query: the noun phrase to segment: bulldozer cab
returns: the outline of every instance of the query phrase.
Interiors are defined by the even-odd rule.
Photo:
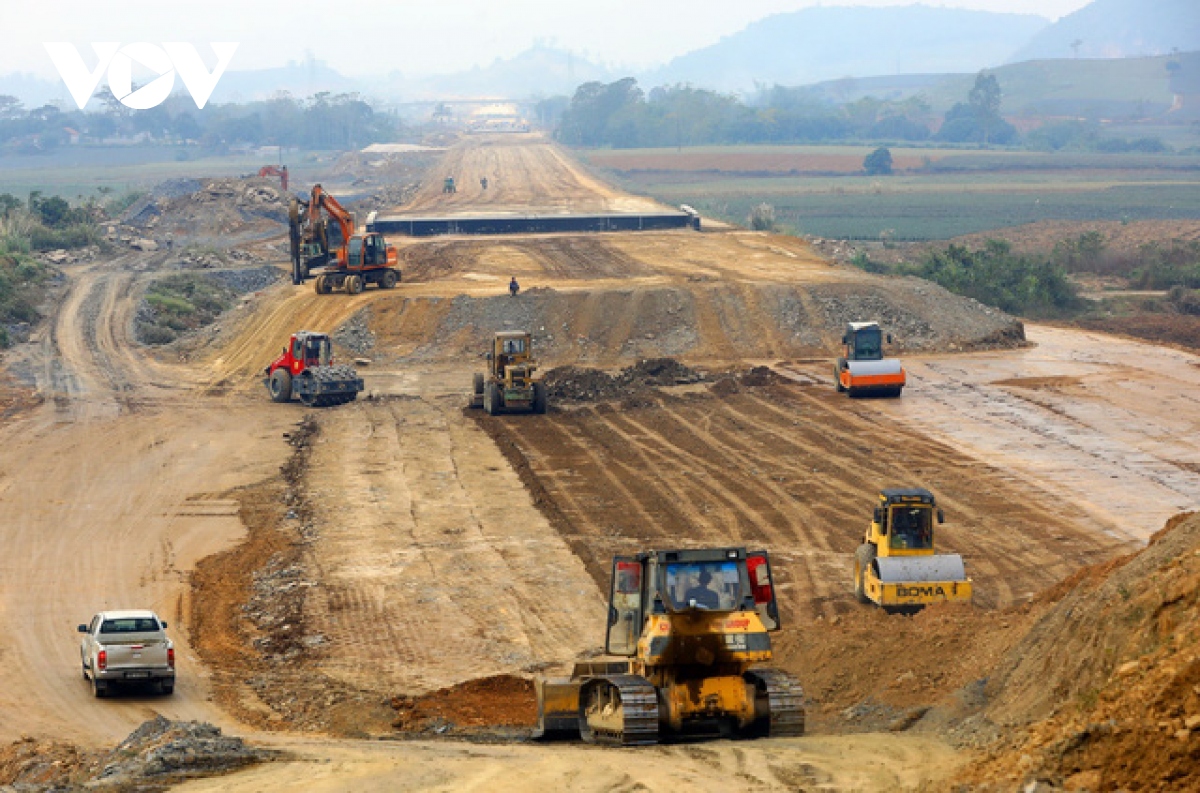
[[[778,630],[780,625],[768,554],[764,551],[747,552],[742,548],[650,552],[633,557],[615,557],[613,566],[606,651],[614,655],[634,656],[648,616],[678,613],[756,611],[768,631]]]
[[[866,361],[883,360],[883,334],[878,324],[873,322],[848,323],[846,332],[843,337],[843,343],[846,348],[846,359],[856,361]],[[887,341],[892,342],[889,334]]]

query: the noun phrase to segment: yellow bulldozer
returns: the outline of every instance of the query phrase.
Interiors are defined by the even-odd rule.
[[[653,551],[614,558],[605,649],[620,660],[577,661],[570,678],[546,678],[535,681],[539,723],[534,737],[580,737],[586,742],[628,746],[652,744],[667,736],[747,737],[802,735],[806,718],[800,682],[783,671],[757,666],[772,659],[769,633],[779,629],[780,623],[767,553],[736,548]]]
[[[469,404],[470,408],[482,408],[491,415],[507,412],[527,412],[545,414],[547,406],[545,384],[537,373],[538,365],[532,354],[532,338],[530,333],[522,331],[502,331],[495,334],[491,349],[486,355],[488,366],[487,373],[475,373]]]
[[[920,488],[881,489],[871,523],[855,555],[854,584],[856,597],[862,603],[874,603],[888,611],[912,613],[931,603],[943,601],[970,601],[973,592],[972,580],[966,576],[963,560],[959,554],[937,554],[934,541],[934,523],[943,524],[944,515],[931,492]]]

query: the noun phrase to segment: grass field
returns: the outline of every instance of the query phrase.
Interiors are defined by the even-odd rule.
[[[166,179],[182,177],[221,177],[256,173],[260,167],[271,163],[256,155],[248,154],[217,156],[201,156],[195,150],[172,147],[106,147],[75,146],[61,148],[45,154],[0,155],[0,193],[10,193],[24,199],[32,189],[74,200],[96,196],[100,188],[109,188],[115,193],[148,188]],[[304,152],[287,154],[291,177],[299,183],[307,167],[315,167],[314,160],[327,154]]]
[[[1036,152],[905,148],[891,149],[897,174],[869,177],[862,173],[862,161],[872,148],[847,146],[746,146],[673,149],[595,150],[580,152],[589,165],[633,192],[649,195],[671,205],[686,203],[713,217],[743,224],[752,206],[765,202],[774,206],[777,220],[785,230],[825,237],[865,239],[936,240],[1045,220],[1087,221],[1180,220],[1200,217],[1200,155],[1050,154]]]

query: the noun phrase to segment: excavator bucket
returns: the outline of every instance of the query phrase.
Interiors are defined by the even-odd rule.
[[[883,557],[873,560],[867,582],[867,595],[884,608],[903,608],[918,607],[941,601],[969,601],[972,596],[972,580],[966,576],[963,558],[955,553],[931,556]]]
[[[533,738],[579,738],[579,694],[582,681],[578,679],[562,678],[546,678],[535,680],[538,717],[537,726],[533,734]]]

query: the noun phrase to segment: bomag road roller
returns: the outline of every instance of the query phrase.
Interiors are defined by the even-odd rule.
[[[536,680],[538,715],[537,737],[581,737],[585,742],[624,745],[652,744],[667,736],[748,737],[802,735],[806,719],[800,682],[783,671],[757,666],[772,660],[769,633],[781,627],[767,553],[738,548],[655,551],[614,559],[605,650],[621,660],[579,661],[570,677]]]
[[[532,339],[530,333],[522,331],[502,331],[495,334],[491,349],[486,355],[488,362],[488,372],[474,374],[473,388],[468,407],[482,408],[492,416],[504,412],[527,412],[545,414],[547,405],[545,385],[537,373],[538,364],[532,356]]]
[[[838,358],[834,366],[835,385],[838,392],[846,392],[852,397],[872,395],[890,397],[899,397],[906,382],[906,374],[899,360],[883,358],[884,336],[877,322],[850,322],[847,327],[842,339],[845,354]],[[886,337],[888,344],[893,342],[889,333]]]
[[[972,580],[966,576],[962,557],[957,554],[937,554],[934,541],[934,522],[944,523],[944,515],[929,490],[917,488],[881,489],[870,526],[855,555],[854,574],[855,594],[861,603],[874,603],[888,611],[912,613],[931,603],[942,601],[969,601],[972,596]]]

